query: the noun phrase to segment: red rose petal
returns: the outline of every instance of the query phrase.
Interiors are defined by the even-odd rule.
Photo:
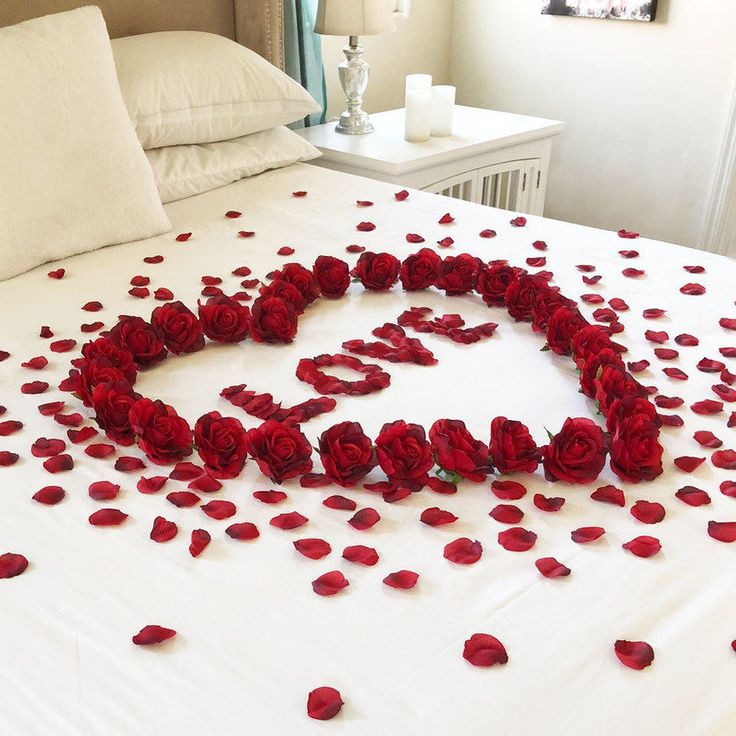
[[[621,507],[625,507],[625,501],[624,492],[612,485],[608,485],[599,488],[591,494],[591,499],[599,502],[613,504]]]
[[[484,229],[479,233],[479,237],[487,239],[495,238],[497,234],[495,230],[489,229]]]
[[[222,483],[206,473],[204,473],[188,483],[188,488],[192,490],[208,493],[216,492],[222,488]]]
[[[690,273],[697,274],[705,272],[705,268],[703,266],[697,265],[695,266],[683,266],[683,269]]]
[[[723,410],[723,402],[707,399],[693,403],[690,408],[694,413],[702,415],[711,415],[719,413]]]
[[[453,482],[445,481],[436,476],[429,476],[427,480],[427,487],[434,492],[443,495],[451,495],[457,493],[457,486]]]
[[[207,547],[211,540],[211,535],[206,530],[200,529],[196,529],[191,532],[191,542],[189,546],[189,552],[192,557],[198,557],[201,553]]]
[[[364,200],[356,200],[356,205],[360,207],[369,207],[373,206],[374,203],[372,201]]]
[[[7,579],[15,577],[23,573],[28,568],[28,561],[26,557],[20,554],[12,553],[4,553],[0,555],[0,579]]]
[[[421,235],[414,233],[408,233],[405,237],[406,241],[412,244],[416,244],[425,242],[425,239]]]
[[[513,218],[510,222],[511,225],[515,227],[524,227],[527,223],[527,219],[522,216],[518,216],[520,217]]]
[[[65,498],[65,493],[64,489],[58,486],[46,486],[37,491],[32,497],[34,500],[45,505],[55,505]]]
[[[168,476],[154,476],[149,478],[141,477],[137,483],[137,490],[144,494],[150,494],[155,493],[161,490],[168,480]]]
[[[266,491],[253,491],[253,497],[262,502],[268,504],[277,504],[287,499],[287,495],[285,492],[276,490],[270,490]]]
[[[95,332],[99,330],[104,327],[104,323],[100,321],[97,321],[92,323],[83,323],[80,327],[81,332],[86,333],[90,333]]]
[[[637,278],[645,275],[645,271],[640,269],[632,268],[626,268],[622,270],[622,274],[626,277],[631,278]]]
[[[724,481],[719,487],[721,493],[729,497],[736,498],[736,481]]]
[[[437,243],[440,247],[447,248],[451,247],[455,243],[454,239],[449,236],[437,241]]]
[[[161,516],[157,516],[154,521],[149,537],[157,543],[161,543],[169,541],[177,535],[178,531],[178,526],[173,522],[168,520]]]
[[[195,479],[202,475],[204,472],[203,468],[193,463],[187,461],[183,461],[177,463],[169,476],[172,480],[183,481],[190,481]]]
[[[598,539],[605,534],[605,528],[594,526],[589,527],[582,527],[571,532],[571,537],[572,541],[581,544],[589,543]]]
[[[101,509],[89,515],[89,524],[96,526],[116,526],[122,524],[129,515],[117,509]]]
[[[129,456],[120,456],[115,463],[115,470],[122,472],[132,472],[143,469],[146,467],[144,462],[140,458]]]
[[[103,459],[109,457],[115,453],[116,449],[112,444],[104,443],[95,443],[97,444],[92,444],[86,447],[84,451],[88,456],[97,459]]]
[[[309,693],[307,703],[307,713],[309,717],[318,720],[328,720],[336,716],[340,711],[344,703],[338,690],[331,687],[324,686],[317,688]]]
[[[463,658],[476,667],[488,667],[499,664],[506,664],[508,661],[508,655],[506,650],[502,643],[496,638],[488,634],[481,633],[477,633],[472,635],[469,639],[465,641],[463,651]]]
[[[154,299],[161,301],[169,301],[173,299],[174,295],[172,291],[168,288],[160,287],[154,291]]]
[[[55,456],[63,452],[66,448],[66,443],[60,439],[55,439],[39,438],[31,445],[31,454],[35,457],[41,457],[46,458]]]
[[[630,541],[623,544],[623,548],[638,557],[647,558],[656,555],[661,549],[661,544],[658,539],[647,535],[643,535],[635,538]]]
[[[443,556],[450,561],[459,564],[474,564],[481,558],[483,550],[481,543],[477,540],[474,541],[468,538],[464,537],[449,543],[445,546]]]
[[[725,329],[732,330],[736,330],[736,318],[724,318],[719,319],[719,325]]]
[[[680,407],[684,402],[683,398],[677,397],[668,397],[661,395],[663,396],[658,396],[653,400],[658,407],[670,409]]]
[[[706,293],[706,289],[703,285],[696,283],[687,283],[681,287],[679,291],[683,294],[688,295],[702,295]]]
[[[426,525],[434,527],[454,523],[458,517],[448,511],[439,509],[438,507],[431,507],[423,511],[420,517],[420,521]]]
[[[381,518],[379,514],[375,509],[369,507],[358,510],[347,522],[354,528],[361,531],[366,530],[374,526]]]
[[[546,497],[542,494],[538,493],[533,496],[534,505],[540,510],[546,512],[556,512],[560,510],[565,503],[565,499],[560,497]]]
[[[332,549],[330,545],[324,540],[317,538],[308,538],[293,541],[293,545],[298,552],[309,559],[316,560],[321,559],[331,553]]]
[[[51,402],[40,405],[38,408],[39,413],[44,416],[52,416],[58,413],[63,409],[65,405],[65,401],[54,401],[56,402]]]
[[[32,395],[43,393],[49,388],[49,384],[44,381],[31,381],[33,382],[24,383],[21,387],[21,391],[23,394]]]
[[[725,365],[723,362],[707,358],[703,358],[698,363],[696,367],[699,370],[706,373],[718,373],[725,369]]]
[[[4,451],[0,451],[0,467],[9,467],[15,464],[19,458],[19,454],[8,451],[2,450]]]
[[[559,562],[553,557],[547,557],[545,558],[541,558],[535,561],[535,565],[541,574],[545,577],[550,578],[565,577],[570,575],[571,569]]]
[[[736,522],[724,522],[708,521],[708,533],[712,538],[725,543],[731,543],[736,542]]]
[[[542,251],[546,251],[548,248],[546,241],[538,240],[532,243],[532,247],[538,250]]]
[[[489,513],[489,516],[500,523],[511,524],[519,524],[524,515],[523,511],[514,505],[504,504],[499,504],[492,509]]]
[[[663,360],[673,360],[679,358],[679,352],[676,350],[668,348],[657,348],[653,351],[658,359]]]
[[[730,450],[718,450],[711,455],[711,461],[714,466],[722,469],[731,470],[736,470],[736,451],[728,449]]]
[[[189,240],[192,235],[191,231],[186,233],[182,233],[176,236],[175,240],[178,242],[185,242]]]
[[[520,527],[516,527],[499,532],[498,537],[498,544],[508,551],[517,552],[523,552],[532,548],[535,544],[538,536],[533,532]]]
[[[610,307],[616,311],[627,311],[629,308],[628,304],[622,299],[618,298],[611,298],[609,302]]]
[[[211,518],[218,520],[222,520],[234,516],[237,511],[235,504],[230,501],[224,500],[213,500],[208,503],[200,507],[203,512]]]
[[[108,481],[97,481],[89,485],[88,494],[92,499],[99,501],[104,501],[114,499],[120,493],[120,486]]]
[[[341,571],[331,571],[320,576],[312,582],[312,587],[315,593],[322,596],[331,596],[337,594],[350,584]]]
[[[155,255],[153,256],[148,256],[143,258],[143,261],[148,264],[159,264],[164,261],[164,257],[161,255]]]
[[[394,196],[397,201],[402,201],[406,200],[409,196],[409,192],[405,189],[395,193]]]
[[[714,449],[722,446],[722,441],[709,431],[696,431],[693,436],[697,443],[703,447]]]
[[[711,504],[711,499],[708,493],[705,491],[692,486],[685,486],[676,492],[676,497],[688,505],[695,507]]]
[[[230,210],[225,213],[225,217],[232,219],[236,219],[240,217],[242,213],[238,211]]]
[[[617,234],[620,238],[625,239],[635,239],[641,236],[638,232],[628,231],[624,229],[620,229]]]
[[[700,458],[695,457],[683,456],[674,459],[674,463],[677,468],[684,472],[691,473],[695,471],[705,460],[704,456]]]
[[[53,416],[55,421],[63,426],[78,427],[83,423],[84,417],[78,413],[74,413],[66,414],[58,413]]]
[[[366,221],[364,222],[360,222],[356,227],[357,230],[361,232],[370,232],[375,230],[375,224],[371,222]]]
[[[67,454],[62,454],[46,459],[43,464],[44,469],[53,474],[57,473],[70,471],[74,466],[74,462],[71,456]]]
[[[636,642],[621,640],[617,640],[614,645],[614,651],[619,660],[628,668],[640,671],[651,665],[654,659],[654,651],[648,643],[644,642]]]
[[[0,423],[0,437],[4,437],[9,436],[16,433],[23,427],[23,423],[19,421],[15,420],[7,420]]]
[[[643,500],[639,500],[633,504],[630,510],[631,515],[639,521],[646,524],[653,524],[661,522],[664,518],[666,513],[664,507],[659,502],[648,502]]]
[[[184,508],[192,507],[201,501],[200,497],[194,493],[189,491],[178,491],[167,494],[166,499],[173,505],[177,507]]]
[[[650,365],[649,361],[644,359],[639,361],[632,362],[628,362],[627,365],[628,368],[631,373],[638,373],[643,371],[647,369]]]
[[[63,278],[65,274],[65,269],[61,268],[47,273],[47,276],[52,279],[59,280]]]
[[[155,625],[147,625],[140,630],[139,633],[132,637],[133,644],[143,646],[147,646],[161,643],[175,636],[177,632],[175,630]]]
[[[283,530],[289,530],[300,527],[308,522],[308,518],[297,512],[291,512],[276,516],[269,521],[270,525]]]
[[[491,485],[492,492],[501,500],[519,500],[526,494],[527,490],[521,483],[510,480],[494,480]]]
[[[292,196],[296,198],[303,198],[307,196],[307,191],[299,190],[301,191],[296,191],[292,192]]]
[[[627,259],[634,258],[639,256],[639,252],[635,250],[620,250],[619,253],[622,257]]]
[[[38,356],[22,363],[21,362],[21,367],[33,370],[41,370],[48,365],[48,359],[43,356]]]
[[[277,250],[277,255],[284,256],[289,256],[294,254],[295,249],[289,246],[283,246]]]
[[[662,372],[669,377],[675,380],[688,380],[688,375],[684,372],[678,368],[672,367],[662,369]]]
[[[346,246],[345,250],[349,253],[361,253],[365,251],[366,247],[355,244],[353,244]]]
[[[418,580],[419,576],[417,573],[407,570],[402,570],[390,573],[382,580],[384,584],[392,588],[405,590],[414,588]]]
[[[260,533],[255,524],[248,522],[234,523],[226,528],[225,533],[232,538],[241,541],[249,541],[259,537]]]
[[[347,561],[368,566],[373,566],[378,562],[379,558],[378,554],[374,548],[361,545],[347,546],[343,551],[342,557]]]
[[[352,511],[357,508],[356,502],[341,495],[333,495],[323,501],[323,505],[329,508],[337,510]]]

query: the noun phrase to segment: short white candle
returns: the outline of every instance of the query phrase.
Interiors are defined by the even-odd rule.
[[[453,129],[453,119],[456,91],[455,86],[443,85],[431,87],[432,102],[431,136],[448,136],[452,135]]]
[[[411,89],[406,91],[405,122],[405,140],[412,142],[421,142],[429,139],[432,114],[432,96],[430,90],[422,89]]]

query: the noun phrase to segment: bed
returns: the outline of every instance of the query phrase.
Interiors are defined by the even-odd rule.
[[[31,563],[22,575],[1,582],[0,734],[20,734],[357,734],[531,733],[728,734],[736,721],[732,691],[736,546],[708,534],[709,524],[736,521],[735,470],[713,465],[713,453],[736,448],[730,392],[714,395],[713,384],[729,387],[733,372],[736,265],[726,258],[656,241],[492,209],[413,190],[402,194],[382,183],[298,163],[166,205],[172,232],[67,258],[0,283],[1,349],[10,355],[0,365],[0,422],[22,421],[22,429],[0,437],[0,450],[20,455],[16,464],[0,468],[0,552],[21,552]],[[84,342],[124,314],[149,317],[162,287],[193,308],[209,284],[257,296],[258,284],[241,287],[245,265],[260,282],[289,261],[310,266],[319,255],[333,255],[355,265],[363,248],[405,257],[421,246],[553,272],[554,282],[590,320],[614,298],[617,309],[597,316],[626,326],[615,338],[626,346],[639,382],[683,403],[660,413],[684,419],[661,427],[664,472],[650,483],[624,483],[606,467],[592,486],[548,482],[539,473],[514,476],[528,488],[522,500],[503,501],[484,483],[460,483],[458,493],[443,495],[427,488],[390,503],[374,491],[270,482],[249,459],[242,473],[215,491],[197,491],[203,502],[231,500],[238,512],[226,521],[171,503],[166,494],[187,491],[188,481],[170,479],[159,493],[139,492],[139,479],[171,471],[151,464],[137,447],[117,447],[109,458],[91,458],[84,448],[102,437],[75,444],[55,418],[38,413],[39,404],[62,400],[91,427],[89,409],[58,387]],[[438,360],[433,367],[375,361],[390,375],[391,386],[368,396],[335,396],[338,407],[301,425],[311,444],[336,421],[355,420],[374,438],[384,423],[401,418],[429,427],[439,417],[462,417],[473,435],[486,441],[493,416],[520,418],[539,441],[570,417],[596,417],[596,404],[578,391],[578,373],[568,357],[541,351],[545,338],[472,294],[448,297],[436,290],[368,292],[354,282],[343,299],[320,299],[306,309],[292,344],[208,345],[206,350],[168,360],[140,374],[137,390],[173,405],[189,423],[215,409],[253,428],[261,422],[221,396],[222,389],[240,384],[290,406],[318,396],[294,375],[300,359],[341,352],[343,341],[374,339],[370,332],[414,306],[461,315],[468,326],[495,321],[494,335],[464,346],[436,334],[414,333]],[[500,546],[497,535],[510,527],[488,514],[500,504],[513,504],[525,514],[518,525],[537,534],[533,549],[516,553]],[[74,470],[51,476],[29,449],[38,437],[64,439]],[[481,631],[500,639],[508,658],[486,669],[464,659],[464,642]],[[346,702],[338,717],[325,724],[306,717],[307,694],[319,686],[335,687]],[[649,643],[655,661],[640,672],[622,664],[613,650],[615,640]],[[337,493],[380,514],[379,522],[363,531],[348,523],[354,512],[324,506]],[[476,564],[456,564],[443,556],[444,546],[461,537],[479,541],[484,551]],[[178,634],[158,647],[136,647],[130,640],[147,623],[170,627]],[[343,572],[350,585],[333,596],[316,595],[311,582],[330,570]],[[667,515],[661,523],[644,523],[628,511],[636,501],[661,502]],[[643,535],[657,537],[663,549],[648,559],[632,554],[621,545]],[[87,517],[111,505],[129,515],[119,527],[92,526]],[[374,547],[380,558],[376,565],[359,565],[341,557],[344,547]],[[178,525],[178,535],[163,544],[151,540],[152,522],[160,516]],[[319,560],[298,553],[295,540],[327,540],[332,551]],[[232,521],[253,523],[261,535],[250,541],[235,540],[223,531]],[[611,484],[624,491],[625,507],[593,500],[590,493]],[[120,486],[118,496],[102,503],[89,496],[89,485],[104,480]],[[64,501],[49,507],[30,499],[41,487],[63,486]],[[553,557],[573,572],[559,577],[543,577],[534,561]],[[420,574],[412,589],[396,589],[382,581],[402,569]],[[198,558],[189,554],[190,531],[207,530],[213,540]],[[419,521],[424,511],[436,507],[458,518],[439,527]],[[270,523],[277,515],[300,512],[309,522],[290,530]],[[147,468],[130,474],[114,469],[120,456],[141,458]],[[602,526],[606,534],[581,545],[572,531]],[[28,4],[9,2],[0,19],[14,23]],[[705,400],[725,399],[715,413],[696,413],[689,407]],[[37,379],[51,384],[42,394],[21,394],[19,387]],[[705,448],[692,439],[694,432],[710,432],[723,444]],[[276,504],[265,503],[252,493],[275,490],[287,495]],[[246,39],[269,37],[262,15],[258,31],[246,23]],[[55,340],[77,341],[63,353],[48,349]],[[39,370],[22,365],[36,355],[49,359]],[[661,372],[673,366],[688,375],[685,381]],[[90,334],[80,327],[97,321],[104,323]],[[94,313],[81,309],[93,301],[103,306]],[[562,498],[565,506],[551,511],[550,500]],[[705,458],[692,466],[675,458]],[[263,10],[268,3],[234,3]],[[62,9],[55,1],[37,11]],[[48,325],[54,338],[38,335]]]

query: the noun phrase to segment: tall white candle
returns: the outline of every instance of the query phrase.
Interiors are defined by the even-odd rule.
[[[430,89],[410,89],[406,91],[405,120],[405,141],[420,142],[429,140],[432,115],[432,97]]]
[[[455,86],[442,85],[431,87],[432,103],[431,136],[448,136],[452,135],[453,129],[453,120],[456,91]]]
[[[412,74],[406,76],[405,83],[405,92],[414,89],[419,89],[430,90],[432,85],[432,75],[426,74]]]

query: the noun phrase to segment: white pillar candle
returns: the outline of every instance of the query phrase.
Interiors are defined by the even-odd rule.
[[[421,142],[429,140],[432,115],[432,97],[430,89],[408,89],[406,93],[405,118],[405,140],[411,142]]]
[[[405,83],[405,92],[414,89],[423,89],[429,91],[432,85],[432,75],[426,74],[412,74],[406,76]]]
[[[431,136],[448,136],[452,135],[453,129],[453,119],[456,91],[454,86],[441,85],[431,87],[432,105],[431,132]]]

